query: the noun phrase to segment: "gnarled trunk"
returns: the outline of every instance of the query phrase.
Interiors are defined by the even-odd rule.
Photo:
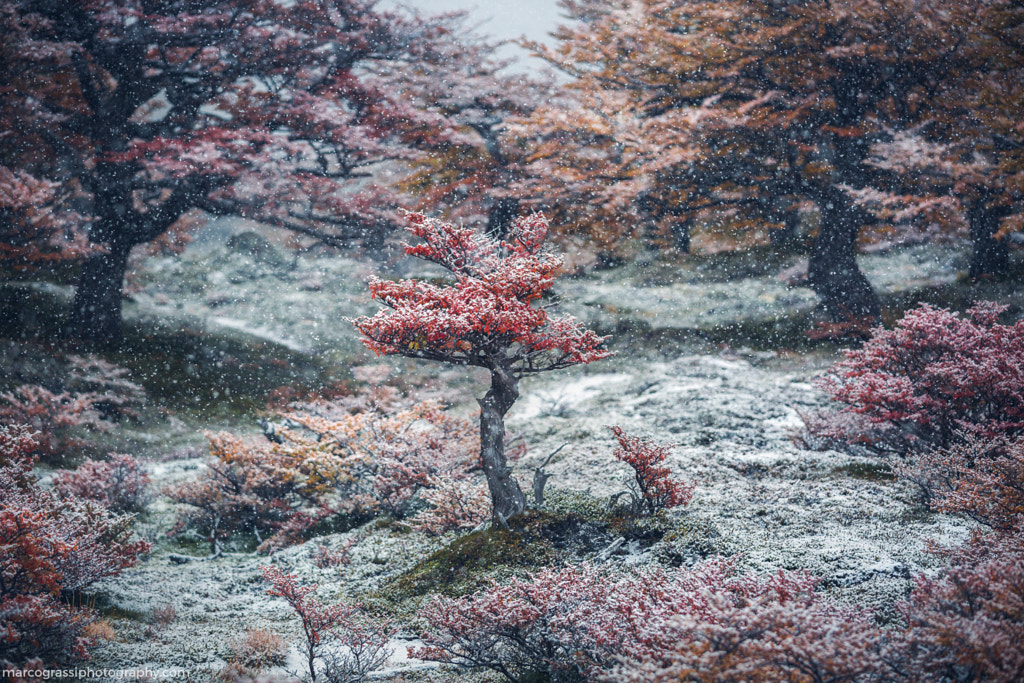
[[[118,346],[123,339],[122,320],[122,289],[128,258],[133,245],[115,241],[107,244],[107,252],[92,256],[83,263],[73,304],[67,334],[70,338],[95,348],[112,348]]]
[[[821,216],[817,237],[811,250],[809,261],[808,282],[822,302],[835,322],[848,322],[869,320],[873,323],[880,321],[880,303],[870,283],[858,267],[855,256],[856,238],[861,224],[856,210],[850,206],[847,199],[835,193],[819,203]]]
[[[500,197],[495,199],[488,213],[487,234],[494,238],[503,240],[507,237],[509,229],[519,216],[521,209],[519,199],[510,197]]]
[[[972,279],[991,277],[1005,277],[1009,271],[1009,247],[1007,240],[995,238],[998,232],[1000,220],[1009,213],[1002,207],[986,207],[983,201],[979,201],[967,211],[971,241],[973,249],[968,273]]]
[[[504,417],[519,395],[516,379],[508,368],[491,367],[491,387],[485,396],[478,400],[481,410],[480,420],[481,428],[481,462],[487,481],[493,504],[492,516],[495,522],[503,524],[526,509],[526,499],[506,462]]]

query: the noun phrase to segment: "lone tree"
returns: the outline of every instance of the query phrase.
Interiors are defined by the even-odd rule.
[[[130,250],[162,236],[188,214],[237,215],[295,230],[334,246],[346,246],[359,239],[378,239],[397,220],[395,195],[370,181],[375,165],[416,155],[408,136],[446,135],[442,116],[421,112],[391,94],[372,73],[380,62],[412,63],[431,55],[426,47],[448,19],[431,22],[376,10],[371,0],[194,0],[102,2],[98,0],[0,0],[0,30],[5,35],[0,54],[0,128],[1,134],[0,165],[59,185],[62,193],[77,195],[95,250],[83,264],[69,325],[70,336],[93,346],[116,345],[121,337],[122,283]]]
[[[371,317],[361,317],[352,321],[364,336],[367,347],[381,355],[396,355],[488,369],[492,385],[480,402],[481,461],[492,499],[494,520],[501,523],[525,510],[526,500],[505,459],[504,417],[519,395],[518,382],[523,376],[608,358],[603,338],[584,328],[571,316],[551,318],[545,308],[533,306],[551,286],[563,259],[541,249],[548,231],[548,222],[540,213],[517,219],[510,227],[505,240],[500,241],[474,230],[450,224],[418,214],[412,214],[410,231],[424,242],[406,247],[406,253],[439,265],[455,277],[454,285],[438,285],[418,280],[388,281],[372,278],[369,285],[372,295],[388,306]]]

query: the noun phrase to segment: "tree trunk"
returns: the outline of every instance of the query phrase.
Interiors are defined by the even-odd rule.
[[[133,245],[117,242],[107,243],[108,251],[91,257],[83,263],[74,299],[67,333],[70,338],[94,348],[112,348],[118,346],[123,339],[122,318],[122,289],[128,258]]]
[[[480,422],[481,428],[481,462],[487,481],[493,504],[492,518],[496,522],[504,525],[507,521],[525,510],[526,499],[506,462],[504,417],[519,395],[516,379],[507,368],[496,367],[491,369],[492,386],[483,398],[478,400],[481,410]]]
[[[520,199],[508,197],[498,197],[494,202],[488,213],[488,222],[486,232],[492,237],[503,240],[507,237],[509,228],[520,215]]]
[[[1008,213],[1001,207],[993,208],[987,207],[982,200],[970,208],[967,213],[973,249],[968,273],[972,279],[991,277],[1005,277],[1009,271],[1009,246],[1006,239],[996,239],[1000,221]]]
[[[692,221],[688,219],[679,219],[671,222],[669,226],[669,230],[672,240],[672,247],[676,253],[685,254],[689,254],[691,247],[691,227]]]
[[[817,237],[812,248],[809,260],[808,281],[815,293],[819,296],[834,322],[870,321],[871,325],[880,321],[880,303],[869,281],[858,267],[855,256],[856,238],[861,224],[856,211],[849,205],[848,200],[836,194],[819,203],[821,216]]]

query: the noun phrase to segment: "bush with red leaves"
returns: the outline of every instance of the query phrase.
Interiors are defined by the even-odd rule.
[[[96,501],[113,512],[122,513],[140,513],[144,511],[150,499],[149,488],[150,478],[134,457],[124,454],[111,454],[108,461],[96,461],[88,459],[73,471],[62,471],[55,476],[53,482],[55,491],[63,498],[74,497]]]
[[[983,681],[995,683],[1014,683],[1024,680],[1024,532],[1020,528],[1009,531],[984,534],[977,533],[964,545],[953,550],[939,550],[948,558],[949,566],[934,578],[918,576],[914,590],[901,606],[907,629],[894,660],[903,662],[903,668],[909,680],[928,681]]]
[[[905,455],[950,447],[971,435],[983,439],[1010,437],[1024,433],[1024,320],[1012,325],[1000,325],[997,318],[1006,307],[992,303],[978,303],[964,316],[925,304],[907,313],[892,331],[879,328],[861,349],[846,351],[846,359],[835,365],[829,374],[819,380],[817,385],[844,407],[809,418],[807,442],[824,439],[827,445],[841,443],[876,454]]]
[[[271,440],[245,440],[227,433],[209,436],[211,459],[200,479],[171,487],[164,492],[174,500],[192,508],[182,513],[172,535],[191,528],[199,531],[211,542],[211,553],[219,553],[222,542],[238,532],[255,535],[261,552],[267,553],[303,541],[311,529],[328,518],[358,520],[383,512],[402,518],[422,507],[420,492],[435,487],[440,480],[466,478],[478,441],[471,421],[448,414],[434,401],[391,410],[360,408],[329,402],[312,402],[297,410],[279,414],[287,426],[277,428]]]
[[[301,619],[304,639],[301,649],[305,657],[311,681],[315,683],[319,672],[330,683],[352,683],[365,680],[367,675],[383,665],[391,653],[387,646],[393,631],[389,624],[376,621],[361,612],[361,607],[342,604],[325,605],[314,597],[317,585],[299,585],[296,575],[285,573],[272,566],[262,566],[263,579],[273,584],[267,593],[272,596],[283,598]]]
[[[660,465],[668,458],[668,449],[649,440],[627,435],[620,427],[610,427],[620,446],[613,454],[617,459],[629,465],[634,470],[634,480],[628,492],[632,500],[632,513],[654,515],[660,511],[688,505],[693,495],[694,485],[671,479],[671,470]]]
[[[65,599],[102,578],[115,575],[136,563],[140,555],[148,551],[149,544],[131,539],[131,517],[114,515],[97,503],[72,496],[63,498],[40,488],[32,472],[37,445],[26,429],[18,427],[0,427],[0,659],[18,663],[36,656],[49,663],[73,657],[85,657],[89,642],[83,633],[84,627],[94,619],[91,610],[74,606]]]
[[[619,574],[589,565],[543,570],[535,575],[460,598],[435,597],[421,613],[430,627],[416,656],[476,669],[489,669],[514,682],[529,672],[555,680],[708,681],[856,681],[885,668],[879,655],[883,636],[866,613],[831,603],[814,589],[819,580],[804,572],[780,572],[770,576],[736,575],[730,561],[712,560],[687,570],[648,569],[636,574]]]

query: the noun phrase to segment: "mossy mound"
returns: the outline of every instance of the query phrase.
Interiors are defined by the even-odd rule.
[[[544,511],[529,510],[510,521],[509,529],[497,527],[467,534],[429,556],[379,590],[378,595],[396,601],[437,592],[449,596],[467,594],[487,585],[492,580],[500,580],[532,570],[578,560],[599,550],[612,541],[607,524],[571,514],[561,514]]]

